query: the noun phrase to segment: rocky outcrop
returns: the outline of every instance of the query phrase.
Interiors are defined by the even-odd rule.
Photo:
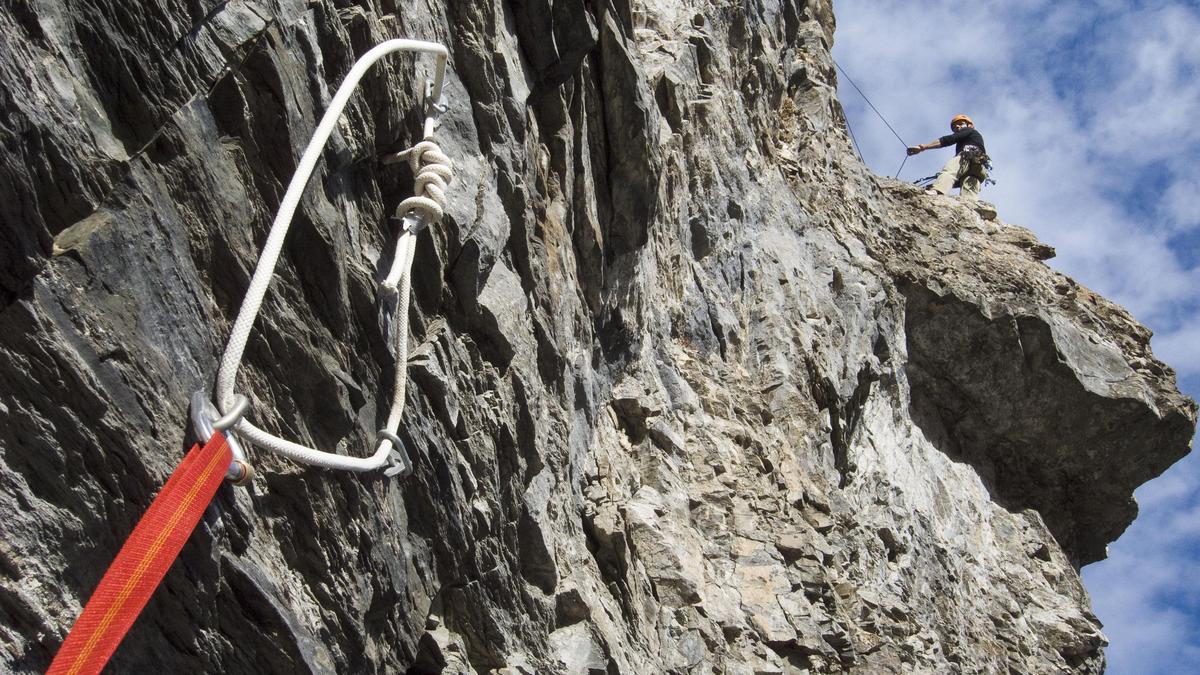
[[[906,299],[907,374],[912,388],[912,417],[941,448],[975,466],[997,500],[1013,509],[1033,508],[1043,516],[1057,540],[1078,566],[1103,559],[1107,543],[1116,539],[1137,514],[1131,491],[1179,458],[1180,442],[1194,432],[1193,404],[1177,392],[1171,373],[1149,353],[1150,333],[1122,309],[1038,262],[1054,254],[1021,228],[982,221],[982,231],[971,227],[971,211],[938,198],[932,205],[909,186],[892,186],[895,223],[891,241],[878,243]],[[930,237],[919,224],[940,210],[967,227]]]
[[[334,86],[367,48],[396,35],[445,41],[453,56],[439,141],[457,169],[446,219],[418,239],[407,408],[401,434],[417,466],[407,480],[323,471],[252,450],[259,477],[248,487],[225,486],[113,661],[114,673],[159,670],[230,672],[1100,672],[1105,641],[1077,575],[1137,514],[1131,491],[1187,452],[1196,411],[1148,348],[1149,334],[1122,310],[1043,265],[1051,252],[1025,230],[867,173],[844,136],[828,50],[835,30],[829,2],[700,3],[556,2],[345,3],[238,0],[189,4],[16,0],[1,7],[4,159],[0,164],[0,501],[0,642],[6,671],[43,670],[114,553],[190,442],[185,416],[190,392],[212,388],[212,376],[274,209]],[[390,261],[391,212],[412,186],[408,168],[379,158],[417,140],[425,62],[398,56],[365,80],[312,178],[247,353],[240,381],[257,424],[326,448],[361,455],[386,411],[390,368],[375,287]]]

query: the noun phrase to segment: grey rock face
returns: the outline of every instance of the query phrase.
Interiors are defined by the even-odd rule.
[[[867,173],[844,137],[828,51],[835,29],[829,2],[445,2],[143,2],[13,0],[0,7],[3,157],[0,165],[0,497],[0,635],[4,671],[42,671],[114,554],[191,442],[185,415],[190,392],[208,388],[274,211],[312,129],[357,55],[395,35],[443,41],[451,49],[450,106],[436,137],[456,168],[447,217],[417,242],[404,439],[417,468],[405,481],[307,468],[251,448],[259,476],[249,488],[225,486],[112,662],[112,672],[496,672],[501,673],[1100,672],[1105,641],[1078,575],[1137,514],[1131,491],[1187,452],[1197,412],[1149,349],[1149,334],[1121,309],[1041,264],[1054,253],[1025,230]],[[368,76],[344,115],[302,202],[238,381],[257,424],[318,447],[362,455],[387,411],[391,362],[375,287],[391,259],[391,211],[411,190],[410,170],[378,159],[418,140],[425,61],[398,55]]]

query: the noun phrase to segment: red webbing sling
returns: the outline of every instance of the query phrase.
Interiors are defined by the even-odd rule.
[[[190,450],[139,522],[107,571],[71,630],[47,672],[51,674],[90,675],[100,673],[179,553],[225,476],[233,456],[223,435],[217,431],[202,448],[198,443]]]

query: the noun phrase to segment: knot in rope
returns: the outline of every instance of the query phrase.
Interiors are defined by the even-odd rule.
[[[390,161],[401,161],[406,159],[414,174],[414,195],[401,202],[397,209],[398,215],[414,211],[423,213],[426,225],[431,225],[439,221],[444,214],[446,203],[446,191],[453,178],[452,162],[435,141],[425,140],[411,148],[396,154]]]

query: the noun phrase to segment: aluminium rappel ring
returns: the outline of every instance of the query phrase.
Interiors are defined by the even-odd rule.
[[[428,110],[427,115],[432,117],[433,113],[444,114],[448,112],[449,106],[445,95],[437,84],[433,79],[427,79],[424,87],[425,101]]]
[[[248,397],[240,394],[235,396],[235,401],[231,410],[223,416],[212,423],[212,427],[216,430],[223,432],[227,431],[238,423],[244,415],[249,405]]]
[[[389,216],[391,221],[399,223],[400,230],[402,233],[406,232],[415,235],[428,227],[427,219],[416,209],[411,209],[402,216],[398,215]]]
[[[210,401],[205,392],[201,390],[194,393],[191,399],[190,414],[197,439],[202,443],[206,443],[217,431],[222,432],[233,456],[225,478],[234,481],[234,485],[243,485],[253,479],[255,472],[248,462],[244,451],[235,434],[227,432],[241,421],[250,403],[244,395],[235,395],[235,400],[230,412],[218,418],[219,411]]]
[[[396,434],[386,429],[379,429],[377,436],[392,442],[393,448],[389,453],[389,458],[392,462],[391,466],[384,471],[385,475],[389,477],[398,475],[402,479],[412,474],[414,466],[403,442]]]

